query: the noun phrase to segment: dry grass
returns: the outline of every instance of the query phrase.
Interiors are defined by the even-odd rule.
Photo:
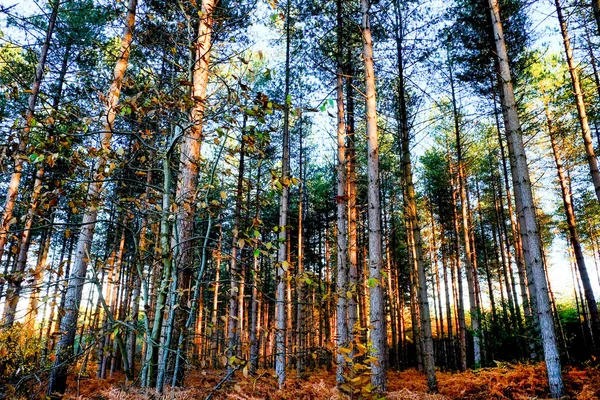
[[[428,394],[424,374],[414,370],[388,372],[388,391],[385,398],[396,400],[493,399],[543,399],[548,397],[548,389],[544,364],[535,365],[505,365],[461,373],[438,372],[439,394]],[[320,370],[305,375],[301,380],[291,371],[285,390],[277,390],[276,380],[271,371],[262,371],[256,376],[243,377],[242,373],[238,373],[235,380],[212,393],[212,399],[218,400],[233,399],[251,400],[268,399],[347,399],[335,388],[335,375],[332,371]],[[153,391],[125,385],[121,374],[106,380],[87,379],[80,382],[79,399],[94,399],[143,400],[147,399],[164,400],[204,399],[223,376],[223,371],[215,370],[192,371],[187,379],[185,388],[167,388],[164,394],[160,395]],[[567,367],[563,373],[566,394],[565,399],[587,400],[600,399],[600,370],[594,368],[582,369]],[[76,381],[71,379],[67,398],[76,399]]]

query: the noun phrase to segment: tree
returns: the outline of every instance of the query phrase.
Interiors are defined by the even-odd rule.
[[[285,28],[286,34],[285,77],[284,102],[283,140],[281,178],[280,178],[282,189],[280,199],[279,222],[278,226],[279,234],[278,240],[279,242],[277,264],[277,280],[275,316],[276,320],[276,352],[275,367],[278,380],[278,384],[280,389],[285,385],[286,373],[285,369],[286,363],[286,353],[285,336],[286,322],[285,297],[286,277],[289,264],[287,258],[287,245],[288,233],[287,220],[289,204],[289,187],[290,183],[289,174],[289,125],[291,101],[290,96],[290,43],[291,23],[290,18],[291,0],[287,0],[286,7]]]
[[[498,78],[501,91],[501,100],[507,139],[510,153],[510,161],[515,194],[516,206],[519,211],[520,228],[525,262],[533,273],[529,278],[533,280],[542,340],[550,389],[552,396],[558,398],[562,396],[563,388],[559,355],[545,272],[542,260],[541,240],[536,217],[528,165],[523,143],[522,134],[512,83],[508,56],[503,34],[502,20],[500,18],[500,11],[497,0],[488,0],[489,4],[497,58]]]
[[[347,275],[347,199],[346,160],[347,160],[345,143],[346,137],[343,84],[343,64],[342,55],[343,37],[342,0],[337,0],[336,5],[337,33],[337,54],[336,61],[337,65],[336,76],[337,128],[337,245],[337,277],[336,281],[337,297],[336,315],[337,337],[337,365],[336,380],[339,386],[344,381],[345,354],[342,350],[348,341],[348,323],[347,294],[348,290]]]
[[[102,127],[100,138],[103,151],[93,169],[94,182],[90,184],[88,191],[88,207],[83,217],[82,226],[78,239],[74,265],[71,270],[69,281],[65,298],[64,315],[61,320],[60,329],[62,333],[56,348],[56,354],[47,392],[51,393],[56,392],[63,393],[66,388],[67,372],[67,362],[73,349],[82,294],[90,253],[102,192],[106,161],[106,157],[110,152],[110,144],[121,90],[130,55],[137,4],[137,0],[130,0],[127,7],[127,13],[126,24],[121,41],[120,54],[114,69],[114,77],[108,92],[105,103],[105,114],[101,117]]]
[[[372,375],[371,384],[380,391],[386,391],[386,367],[385,363],[386,347],[386,331],[384,313],[384,297],[382,269],[381,224],[379,186],[379,162],[375,82],[373,56],[373,46],[369,16],[370,2],[366,0],[361,0],[361,12],[362,16],[361,29],[362,33],[366,91],[366,116],[368,164],[368,209],[369,231],[369,289],[371,336],[372,346],[370,350]]]

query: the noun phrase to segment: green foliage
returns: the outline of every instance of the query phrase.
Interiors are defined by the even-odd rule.
[[[448,19],[455,22],[444,31],[444,40],[446,47],[450,52],[450,57],[461,67],[457,75],[462,81],[467,82],[481,94],[489,94],[490,86],[490,79],[494,79],[495,70],[494,57],[494,46],[489,9],[487,0],[457,0],[446,15]],[[528,15],[525,11],[526,3],[522,0],[500,0],[499,3],[509,59],[512,69],[513,79],[518,80],[527,64],[527,48],[530,42]]]
[[[355,333],[352,340],[348,346],[341,347],[337,350],[344,355],[345,367],[343,372],[344,382],[339,388],[353,399],[379,399],[377,388],[371,384],[371,363],[378,362],[376,358],[371,356],[372,347],[372,343],[363,344],[362,337],[366,329],[357,326],[353,328]]]
[[[47,367],[42,356],[42,351],[45,345],[38,331],[28,329],[17,323],[9,329],[4,329],[0,330],[0,387],[4,387],[6,391],[4,394],[0,388],[0,396],[16,396],[17,393],[28,394],[33,387],[38,383],[35,374]]]

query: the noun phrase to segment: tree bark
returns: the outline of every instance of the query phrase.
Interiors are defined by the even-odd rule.
[[[236,197],[234,216],[234,222],[232,238],[232,244],[230,266],[230,298],[228,328],[228,339],[227,356],[228,360],[227,365],[227,371],[228,375],[233,376],[236,366],[236,362],[235,358],[237,349],[240,344],[241,333],[238,328],[238,316],[239,296],[243,296],[241,280],[241,267],[238,262],[238,251],[241,251],[239,240],[239,231],[241,227],[241,216],[243,189],[244,163],[245,156],[244,141],[246,118],[244,113],[244,126],[242,130],[240,142],[240,154],[238,170]]]
[[[362,19],[361,27],[362,35],[364,64],[365,68],[367,145],[368,159],[367,173],[368,177],[368,208],[369,246],[369,277],[370,323],[372,327],[370,331],[370,337],[373,344],[369,354],[376,360],[371,365],[371,383],[378,391],[386,391],[386,333],[384,307],[384,283],[382,279],[382,259],[381,226],[379,183],[379,164],[377,120],[375,82],[373,56],[373,47],[369,17],[370,0],[360,0]]]
[[[63,393],[65,391],[68,365],[73,349],[82,294],[90,253],[97,217],[98,211],[102,198],[104,171],[107,160],[106,156],[110,151],[110,144],[123,80],[128,63],[136,14],[137,0],[129,0],[126,24],[121,41],[119,57],[115,66],[113,78],[105,104],[105,113],[102,118],[103,128],[100,135],[101,149],[101,154],[91,173],[95,180],[89,185],[88,194],[88,205],[83,217],[81,230],[78,238],[75,262],[70,272],[67,290],[65,296],[64,315],[60,324],[61,337],[56,347],[56,354],[47,390],[48,394],[55,392]]]
[[[594,151],[590,127],[586,111],[585,102],[577,68],[574,60],[568,32],[566,22],[563,15],[560,0],[555,0],[555,4],[565,51],[569,72],[571,78],[575,99],[583,139],[585,151],[596,196],[600,203],[600,172]],[[593,3],[596,7],[598,0],[593,0]],[[596,12],[595,13],[596,18],[600,18]]]
[[[502,108],[509,147],[511,151],[510,158],[516,206],[519,213],[521,237],[523,242],[524,263],[530,267],[535,288],[534,292],[537,302],[537,311],[538,315],[550,390],[552,396],[558,398],[562,396],[563,390],[560,361],[547,284],[542,258],[541,239],[536,219],[532,188],[523,141],[521,128],[513,89],[508,57],[498,3],[498,0],[488,0],[491,17],[501,91]]]
[[[216,7],[216,0],[203,0],[201,5],[197,39],[195,43],[194,63],[192,69],[192,94],[193,105],[190,111],[191,128],[185,135],[181,146],[179,166],[179,177],[175,202],[178,207],[176,224],[178,257],[177,262],[179,273],[179,308],[177,313],[176,322],[177,333],[185,338],[182,342],[184,355],[187,347],[187,332],[185,326],[188,316],[191,285],[193,280],[194,228],[196,199],[201,159],[201,146],[203,138],[203,122],[207,100],[207,87],[209,75],[209,66],[212,44],[211,40],[212,36],[213,14]],[[182,384],[183,373],[177,380],[177,385]]]
[[[7,191],[7,195],[2,216],[0,220],[0,260],[2,259],[8,236],[8,232],[11,225],[15,222],[13,218],[13,212],[18,194],[24,161],[27,157],[26,151],[27,151],[28,138],[34,117],[35,109],[40,90],[51,40],[55,26],[60,5],[60,1],[55,1],[48,22],[45,39],[42,47],[28,101],[23,130],[15,157],[15,165]],[[30,235],[30,228],[24,230],[24,235]],[[32,207],[35,204],[32,198]],[[24,240],[28,242],[29,237]]]
[[[276,344],[275,367],[279,388],[281,389],[285,386],[286,370],[286,277],[289,264],[287,260],[287,240],[288,236],[287,229],[287,217],[289,204],[289,113],[291,104],[289,99],[290,87],[290,63],[291,27],[290,14],[291,0],[287,0],[286,7],[286,40],[284,110],[283,133],[282,166],[281,182],[282,188],[280,199],[279,222],[279,241],[277,265],[277,279],[275,316],[276,320]]]
[[[469,203],[467,198],[468,194],[467,181],[465,174],[465,169],[462,151],[459,116],[456,101],[452,67],[449,61],[450,69],[450,77],[452,101],[456,147],[458,178],[462,217],[463,242],[465,251],[464,259],[469,295],[471,326],[473,341],[474,368],[479,368],[481,365],[480,324],[479,320],[480,312],[479,303],[477,297],[477,291],[476,272],[475,267],[472,262],[475,258],[474,250],[471,246],[469,216],[470,216]]]
[[[347,274],[347,208],[346,153],[345,144],[346,134],[344,104],[342,58],[342,34],[343,30],[342,19],[342,0],[336,0],[337,20],[337,73],[336,82],[337,118],[337,196],[337,277],[336,282],[337,298],[336,315],[337,337],[337,364],[336,381],[340,386],[344,381],[345,353],[340,350],[348,345],[347,302],[348,297]]]
[[[572,246],[575,257],[577,267],[579,272],[588,309],[590,315],[592,331],[593,332],[591,350],[593,354],[597,354],[598,341],[600,338],[600,319],[597,305],[587,269],[577,229],[577,225],[573,202],[572,194],[569,189],[568,180],[561,159],[559,147],[557,142],[550,112],[546,104],[546,117],[548,132],[550,139],[559,182],[566,216],[571,246]]]

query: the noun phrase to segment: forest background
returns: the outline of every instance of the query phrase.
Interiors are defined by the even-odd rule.
[[[551,395],[561,393],[548,358],[553,339],[557,358],[566,364],[587,365],[596,361],[600,321],[594,296],[599,292],[600,177],[593,153],[599,149],[600,88],[595,55],[600,41],[591,3],[507,0],[500,2],[516,99],[514,110],[521,123],[533,193],[538,240],[547,288],[537,288],[527,257],[526,211],[519,211],[518,173],[512,163],[511,130],[501,61],[491,33],[493,1],[428,2],[402,1],[304,3],[267,1],[243,2],[102,2],[67,0],[2,5],[0,61],[1,191],[6,193],[0,232],[0,304],[3,317],[2,378],[16,392],[41,379],[49,393],[67,390],[67,374],[93,368],[100,379],[123,370],[129,380],[162,392],[164,384],[181,385],[192,366],[224,367],[226,378],[274,366],[280,388],[285,384],[286,371],[336,364],[338,387],[365,395],[386,389],[380,370],[415,367],[426,373],[430,390],[436,391],[434,367],[449,370],[492,366],[501,361],[547,361]],[[543,311],[534,311],[537,296],[549,296],[548,314],[556,337],[546,338]],[[374,78],[369,72],[369,50],[374,53]],[[366,156],[379,146],[379,157]]]

